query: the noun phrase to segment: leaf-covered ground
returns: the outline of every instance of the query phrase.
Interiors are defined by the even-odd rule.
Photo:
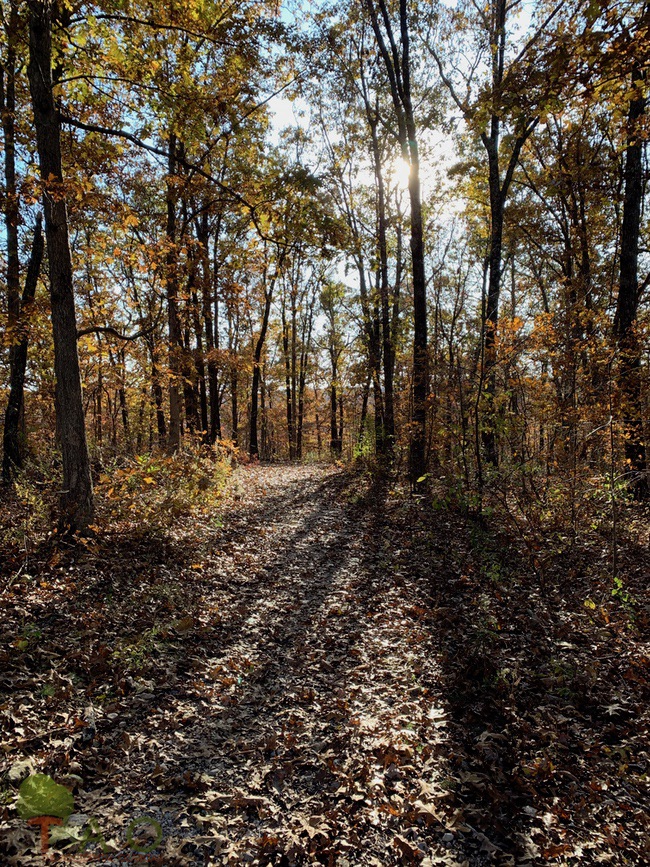
[[[71,820],[81,836],[93,821],[116,856],[87,845],[84,855],[49,851],[52,863],[128,863],[124,847],[128,823],[143,814],[159,821],[165,838],[147,863],[166,865],[275,864],[377,865],[640,864],[650,863],[648,721],[650,664],[647,548],[621,545],[621,587],[593,566],[598,548],[586,546],[549,562],[538,576],[510,540],[443,509],[415,503],[390,486],[326,467],[250,466],[236,471],[218,520],[190,521],[153,539],[126,525],[86,546],[66,550],[44,549],[30,561],[29,575],[3,571],[1,609],[0,694],[2,798],[0,864],[42,864],[34,829],[16,815],[14,802],[20,780],[29,773],[45,773],[74,790],[76,811]]]

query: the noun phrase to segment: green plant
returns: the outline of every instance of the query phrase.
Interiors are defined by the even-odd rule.
[[[50,503],[48,497],[48,492],[50,488],[49,482],[38,485],[26,471],[19,474],[14,481],[13,490],[14,501],[11,505],[11,510],[7,512],[11,519],[7,524],[0,523],[0,547],[19,550],[26,553],[49,531]]]
[[[74,809],[74,799],[71,793],[65,787],[58,784],[48,775],[36,774],[27,778],[21,785],[16,807],[21,818],[26,819],[42,816],[55,816],[66,820]]]
[[[361,435],[353,447],[353,460],[363,462],[374,460],[375,454],[375,436],[374,427],[371,427],[370,423],[367,419]]]
[[[14,644],[19,651],[23,652],[37,644],[42,635],[42,631],[33,623],[26,623],[23,627],[21,634],[14,642]]]
[[[616,600],[625,608],[632,608],[636,603],[635,599],[624,586],[623,580],[616,575],[613,579],[613,586],[611,590],[611,597]]]
[[[159,638],[163,632],[163,628],[157,625],[146,630],[134,641],[125,641],[113,651],[112,656],[116,661],[121,663],[128,669],[132,671],[138,671],[144,669],[153,650],[155,650],[159,642]]]

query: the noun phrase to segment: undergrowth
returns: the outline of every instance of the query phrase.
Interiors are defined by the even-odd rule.
[[[217,504],[230,471],[230,461],[218,452],[182,452],[172,456],[144,455],[125,461],[103,472],[96,487],[99,516],[105,518],[106,523],[125,522],[138,524],[144,529],[163,529],[171,527],[181,517],[212,512]]]
[[[178,520],[218,513],[218,504],[231,470],[232,453],[216,447],[182,451],[172,456],[153,454],[117,458],[103,466],[95,480],[96,517],[92,529],[98,534],[129,529],[141,534],[170,530]],[[30,553],[46,542],[55,540],[58,493],[61,486],[60,471],[55,460],[48,462],[30,463],[17,477],[12,485],[0,488],[0,572],[15,573],[17,568],[28,570]]]

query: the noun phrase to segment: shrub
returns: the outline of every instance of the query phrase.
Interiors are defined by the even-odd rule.
[[[230,456],[217,449],[212,450],[183,451],[171,456],[147,454],[121,461],[120,465],[108,470],[101,475],[96,488],[98,514],[104,523],[121,522],[138,523],[143,529],[159,529],[171,527],[180,517],[212,513],[220,497],[231,466]]]

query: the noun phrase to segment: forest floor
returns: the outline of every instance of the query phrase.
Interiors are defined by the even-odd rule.
[[[183,523],[172,532],[144,536],[133,526],[100,534],[90,545],[36,552],[26,576],[1,577],[0,718],[0,863],[10,865],[99,863],[181,865],[437,865],[650,864],[648,720],[650,703],[649,578],[647,549],[622,546],[621,559],[628,579],[624,590],[605,575],[594,580],[594,549],[587,545],[561,557],[539,578],[513,542],[459,514],[414,501],[390,484],[327,466],[249,466],[234,472],[217,521]],[[76,812],[68,823],[85,842],[39,855],[35,829],[17,816],[13,806],[20,781],[29,773],[46,773],[74,790]],[[124,841],[129,832],[143,844],[146,825],[129,825],[143,815],[159,822],[163,838],[153,852],[137,861]]]

